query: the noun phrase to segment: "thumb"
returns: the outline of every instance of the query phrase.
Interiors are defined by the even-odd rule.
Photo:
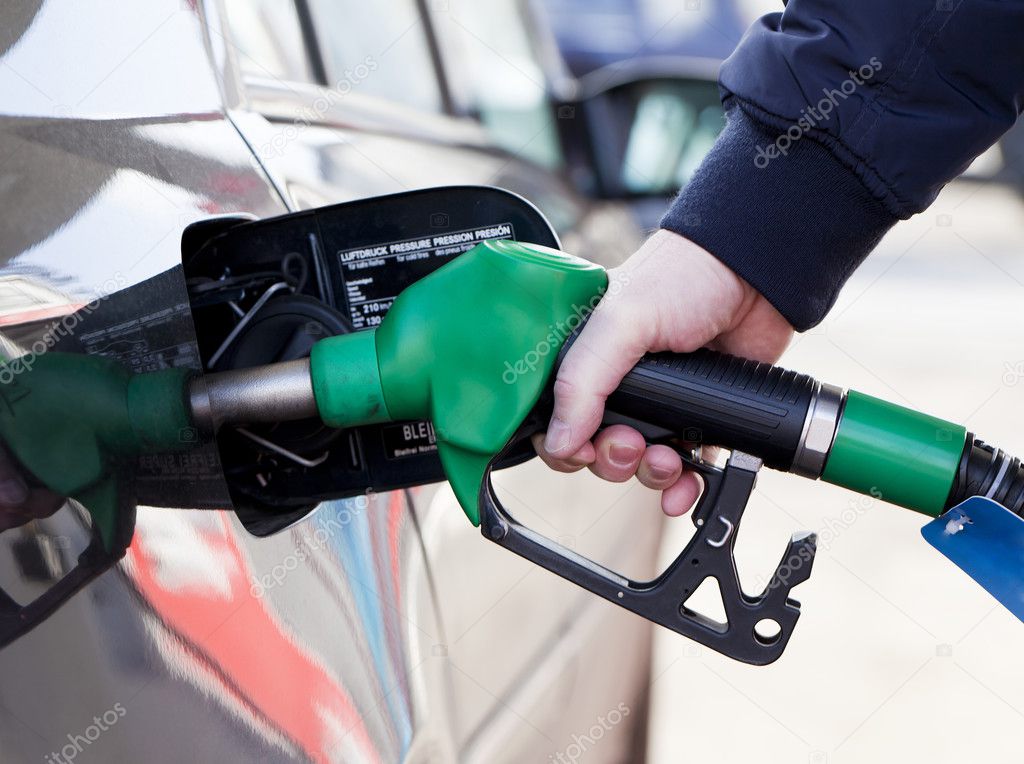
[[[606,399],[642,356],[646,349],[639,320],[622,320],[613,301],[606,298],[592,315],[579,336],[567,352],[558,370],[553,389],[555,399],[553,413],[544,441],[544,450],[554,458],[564,459],[576,454],[592,437],[601,423]]]

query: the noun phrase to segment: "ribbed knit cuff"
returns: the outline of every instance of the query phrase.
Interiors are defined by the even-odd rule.
[[[854,173],[822,145],[807,135],[794,139],[751,118],[738,106],[731,106],[727,126],[689,183],[682,189],[659,225],[682,235],[709,251],[760,292],[798,330],[805,330],[820,322],[834,303],[843,284],[896,220],[868,191]]]

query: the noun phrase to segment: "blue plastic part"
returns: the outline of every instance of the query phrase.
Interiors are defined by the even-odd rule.
[[[1024,622],[1024,520],[994,501],[983,497],[971,497],[922,527],[922,534],[927,541],[979,584],[1020,620]]]

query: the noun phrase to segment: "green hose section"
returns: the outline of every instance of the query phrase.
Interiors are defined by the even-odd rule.
[[[126,454],[132,456],[144,453],[161,453],[185,449],[198,444],[197,432],[193,426],[187,392],[187,383],[192,373],[187,369],[176,368],[134,375],[129,378],[126,391],[127,417],[134,434],[134,442],[127,444]]]
[[[314,395],[321,418],[327,425],[338,428],[392,421],[382,392],[376,344],[376,329],[322,339],[313,346],[310,358],[310,370]]]
[[[966,429],[962,426],[851,390],[847,395],[837,432],[822,475],[823,480],[932,516],[941,514],[952,486],[966,441]]]

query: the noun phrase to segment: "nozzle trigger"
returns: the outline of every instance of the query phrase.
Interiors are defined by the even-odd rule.
[[[799,603],[788,596],[791,589],[809,577],[816,550],[816,536],[812,533],[795,533],[764,591],[753,597],[743,592],[736,567],[734,548],[739,525],[762,461],[741,452],[733,452],[724,469],[681,452],[687,464],[702,476],[706,488],[691,515],[697,530],[675,561],[653,581],[635,582],[518,523],[500,503],[487,469],[480,490],[481,526],[484,537],[603,598],[734,659],[761,666],[777,660],[785,650],[800,614]],[[687,607],[687,600],[708,577],[717,580],[727,619],[723,624]],[[768,621],[775,624],[770,632],[763,628]]]

